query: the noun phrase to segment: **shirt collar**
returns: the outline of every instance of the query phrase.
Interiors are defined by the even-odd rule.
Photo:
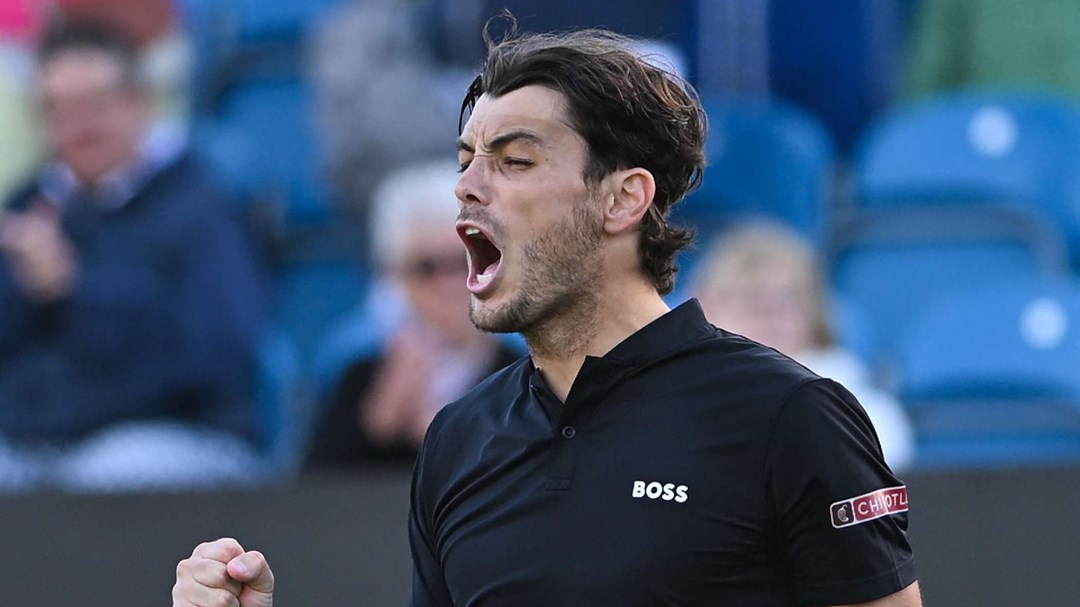
[[[587,356],[567,398],[567,402],[573,401],[580,402],[592,399],[598,400],[610,389],[625,377],[652,363],[666,358],[693,343],[715,335],[716,329],[706,319],[699,302],[695,299],[690,299],[632,334],[602,357]],[[529,386],[533,389],[547,389],[546,382],[530,360]]]
[[[601,359],[609,363],[625,367],[634,367],[664,358],[671,353],[682,349],[689,343],[711,336],[715,333],[715,329],[706,319],[699,302],[695,299],[690,299],[637,331],[618,344]]]
[[[151,177],[178,158],[186,146],[186,137],[182,130],[172,125],[158,124],[149,129],[133,159],[118,166],[103,176],[92,188],[92,200],[97,208],[112,211],[118,210],[130,202]],[[81,193],[82,187],[71,168],[61,161],[55,160],[46,164],[39,176],[39,187],[45,197],[62,208],[66,207]]]

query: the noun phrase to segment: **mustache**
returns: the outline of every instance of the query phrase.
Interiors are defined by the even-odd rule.
[[[457,217],[457,222],[468,222],[478,224],[484,226],[494,233],[501,233],[503,227],[501,222],[488,213],[482,210],[474,207],[461,209]]]
[[[463,208],[458,212],[457,221],[468,221],[478,223],[484,223],[486,218],[486,214],[471,207],[467,208]]]

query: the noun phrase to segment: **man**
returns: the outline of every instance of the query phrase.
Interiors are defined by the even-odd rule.
[[[458,230],[470,255],[471,318],[482,330],[523,332],[531,354],[491,377],[462,399],[444,408],[432,423],[416,465],[409,527],[414,560],[413,605],[419,607],[462,605],[650,605],[829,605],[916,606],[921,604],[906,535],[907,491],[886,467],[869,421],[850,393],[763,346],[710,326],[695,301],[669,311],[660,296],[673,288],[674,255],[690,238],[666,223],[669,210],[698,179],[703,165],[704,117],[697,99],[677,81],[627,51],[623,39],[597,31],[564,35],[511,38],[492,47],[483,72],[468,91],[465,107],[473,110],[458,142],[462,172],[456,192],[460,208]],[[274,577],[261,554],[245,551],[232,539],[202,545],[178,567],[174,606],[236,604],[246,607],[270,606]]]
[[[42,109],[51,158],[10,203],[0,222],[0,492],[47,488],[88,491],[191,488],[250,479],[259,462],[250,444],[256,419],[248,378],[254,375],[254,342],[259,328],[260,291],[251,253],[224,197],[186,150],[182,136],[151,126],[151,105],[134,48],[117,32],[102,26],[72,23],[49,30],[41,44],[38,56]]]

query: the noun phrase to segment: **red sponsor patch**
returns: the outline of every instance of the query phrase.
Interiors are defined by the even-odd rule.
[[[908,495],[906,485],[879,490],[833,503],[830,507],[830,512],[832,524],[835,528],[842,528],[858,524],[889,515],[908,511]]]

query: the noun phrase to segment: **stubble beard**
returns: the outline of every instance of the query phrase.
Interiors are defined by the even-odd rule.
[[[470,305],[470,316],[477,329],[495,333],[522,332],[534,355],[556,355],[576,351],[593,336],[603,273],[600,245],[603,232],[602,221],[595,200],[588,198],[576,202],[573,213],[568,219],[550,228],[531,242],[523,246],[521,252],[521,277],[516,290],[509,302],[499,307],[486,308],[474,297]]]

